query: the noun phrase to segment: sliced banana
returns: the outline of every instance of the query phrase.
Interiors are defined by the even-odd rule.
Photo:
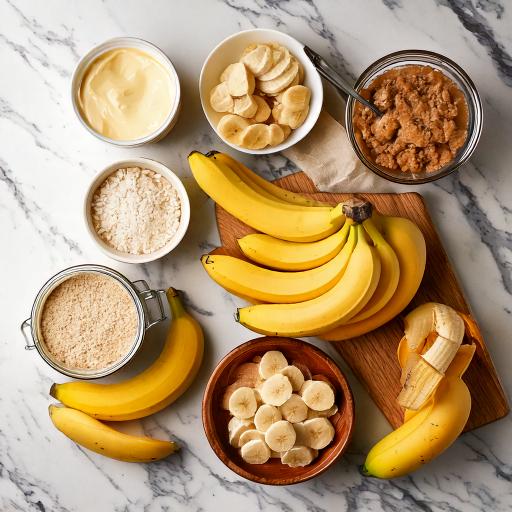
[[[248,430],[254,429],[254,424],[249,420],[241,420],[235,417],[232,417],[228,424],[229,443],[236,448],[240,447],[240,438],[242,434]]]
[[[311,419],[320,417],[324,417],[328,418],[334,415],[338,412],[338,408],[336,404],[335,403],[332,407],[324,411],[317,411],[310,409],[308,410],[307,419]]]
[[[288,67],[279,75],[273,79],[265,81],[258,79],[257,85],[259,90],[267,94],[276,94],[282,91],[292,83],[297,77],[299,68],[297,60],[292,58]],[[230,79],[234,75],[230,74]]]
[[[229,92],[232,96],[240,97],[249,94],[253,94],[255,87],[255,80],[253,75],[242,62],[232,64],[232,67],[227,78],[227,84]]]
[[[287,377],[281,374],[275,374],[265,381],[262,385],[259,391],[264,403],[276,406],[281,406],[292,396],[292,385]]]
[[[286,358],[281,351],[267,351],[262,357],[259,364],[259,374],[261,378],[266,379],[278,373],[283,369],[288,366],[288,362]]]
[[[246,462],[250,464],[264,464],[270,458],[271,452],[269,448],[265,442],[261,440],[252,440],[244,444],[241,448],[241,453],[242,459]]]
[[[279,124],[273,123],[268,126],[269,140],[269,146],[276,146],[280,144],[285,140],[285,136],[284,132],[282,128]]]
[[[290,65],[292,57],[288,49],[284,47],[279,47],[279,49],[273,52],[279,52],[279,55],[276,53],[273,54],[273,58],[279,57],[279,60],[275,61],[273,67],[266,73],[258,77],[259,82],[263,82],[270,81],[280,76]]]
[[[282,452],[279,452],[271,450],[271,458],[278,458],[280,459],[282,454],[280,453]]]
[[[300,391],[305,380],[302,372],[297,366],[293,365],[289,365],[281,369],[279,372],[284,375],[289,379],[292,386],[292,391],[296,392]]]
[[[301,394],[302,398],[308,407],[316,411],[323,411],[328,409],[333,406],[335,399],[334,393],[331,387],[326,382],[320,381],[307,381],[301,390]]]
[[[281,122],[281,116],[284,108],[282,104],[277,102],[272,109],[271,114],[272,112],[272,117],[274,121],[282,126],[286,126],[284,125],[286,124]]]
[[[309,107],[311,92],[309,88],[301,85],[296,85],[290,87],[283,92],[280,100],[284,107],[290,110],[295,111],[299,111],[303,110],[307,107]]]
[[[252,441],[253,440],[259,440],[264,441],[264,433],[261,432],[255,429],[250,429],[246,430],[240,435],[239,440],[239,447],[241,447],[248,442]]]
[[[233,99],[229,92],[226,82],[222,82],[211,90],[210,95],[210,103],[212,107],[215,111],[223,113],[226,112],[233,113],[234,103]]]
[[[309,112],[309,106],[302,110],[297,111],[293,111],[283,106],[279,111],[279,123],[287,125],[292,129],[296,129],[302,125],[306,119]]]
[[[258,44],[254,43],[250,43],[243,51],[241,57],[243,57],[249,53],[257,48]]]
[[[308,407],[300,396],[296,394],[292,394],[290,398],[279,408],[283,418],[291,423],[297,423],[306,420],[308,413]]]
[[[260,96],[256,95],[252,95],[257,105],[257,110],[253,117],[252,117],[251,121],[257,123],[262,123],[268,120],[271,114],[271,110],[266,100]]]
[[[273,67],[273,60],[272,51],[270,47],[266,45],[257,45],[256,48],[243,55],[240,62],[243,62],[252,74],[256,77],[260,76],[268,72]]]
[[[247,118],[252,118],[256,113],[258,109],[258,104],[255,99],[255,96],[248,94],[238,98],[234,98],[233,105],[233,113],[242,117]]]
[[[287,451],[294,446],[296,439],[295,430],[290,422],[282,420],[271,425],[265,434],[265,441],[269,448],[272,450],[280,452]]]
[[[291,128],[290,127],[286,125],[280,125],[282,124],[278,125],[282,128],[284,135],[284,139],[287,139],[291,132]]]
[[[296,445],[305,445],[306,443],[307,437],[307,433],[303,422],[298,422],[300,423],[296,423],[292,424],[296,434],[296,442],[295,440]]]
[[[316,418],[304,421],[304,425],[306,436],[306,446],[316,449],[322,449],[329,445],[333,439],[335,434],[335,430],[331,422],[326,418]]]
[[[270,140],[270,136],[267,125],[262,123],[258,123],[249,126],[243,130],[240,136],[240,141],[239,145],[245,148],[250,149],[263,149],[268,145]]]
[[[217,129],[222,138],[226,139],[226,140],[235,144],[240,145],[242,134],[245,129],[250,126],[249,121],[243,117],[232,114],[227,114],[221,118],[217,126]]]
[[[235,64],[237,63],[235,63],[227,66],[220,76],[220,82],[227,82],[228,79],[230,75],[235,68]]]
[[[257,408],[257,403],[255,394],[252,388],[246,387],[241,387],[234,391],[229,400],[229,412],[234,416],[240,419],[246,419],[251,418],[255,415]]]
[[[266,432],[271,425],[276,422],[281,420],[282,418],[281,412],[274,406],[267,404],[262,404],[258,409],[254,417],[254,423],[257,430],[262,432]]]
[[[281,462],[288,465],[290,467],[303,467],[309,464],[314,460],[315,456],[315,452],[311,448],[304,446],[294,446],[289,450],[281,455]]]
[[[298,62],[299,66],[298,79],[299,80],[298,83],[301,84],[303,83],[305,73],[304,68],[300,62]]]
[[[290,84],[281,91],[277,93],[267,93],[267,96],[275,98],[280,104],[282,101],[282,96],[287,89],[294,86],[299,85],[299,75],[297,74]]]

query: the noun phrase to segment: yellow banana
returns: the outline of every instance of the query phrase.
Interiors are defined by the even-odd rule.
[[[102,455],[115,459],[127,462],[150,462],[162,459],[175,452],[178,448],[177,444],[173,442],[154,439],[148,437],[128,435],[117,431],[84,413],[74,409],[50,405],[49,410],[50,417],[55,427],[73,441],[90,450]]]
[[[292,303],[306,301],[322,295],[336,284],[342,276],[350,259],[350,255],[341,251],[335,257],[323,265],[314,269],[298,272],[291,272],[275,271],[260,267],[241,259],[224,255],[206,255],[201,258],[203,266],[211,278],[227,290],[237,295],[258,301],[278,303]],[[348,234],[349,226],[347,222],[341,231],[346,241]]]
[[[363,221],[363,226],[370,237],[379,254],[381,265],[381,276],[379,282],[374,294],[361,312],[347,322],[351,324],[364,320],[372,316],[383,308],[389,301],[394,294],[398,285],[400,274],[400,268],[398,259],[394,251],[377,229],[374,224],[371,218]]]
[[[417,411],[406,409],[403,425],[377,443],[369,452],[363,468],[364,474],[381,478],[392,478],[405,475],[416,470],[436,457],[452,444],[462,431],[469,417],[471,406],[471,398],[468,388],[461,378],[470,363],[476,349],[474,345],[462,345],[446,371],[445,376],[429,400]],[[398,353],[400,365],[404,367],[412,351],[408,346],[405,336],[400,343]]]
[[[341,253],[352,252],[345,273],[335,286],[319,297],[303,302],[291,304],[264,304],[242,308],[237,311],[237,319],[241,324],[258,333],[277,336],[305,336],[314,335],[333,327],[357,314],[368,301],[374,292],[380,278],[380,262],[376,249],[367,242],[361,225],[350,226],[349,238]]]
[[[304,206],[328,206],[327,203],[320,202],[297,193],[287,190],[275,185],[263,178],[240,162],[227,154],[216,152],[210,152],[209,157],[219,161],[227,165],[243,180],[253,188],[261,193],[282,201],[286,203]]]
[[[379,220],[379,227],[382,235],[394,251],[399,261],[400,273],[398,284],[394,294],[384,307],[370,317],[360,321],[343,325],[331,330],[327,330],[321,334],[321,338],[331,341],[350,339],[367,333],[383,325],[399,314],[411,301],[420,285],[424,272],[426,260],[426,247],[423,235],[417,226],[410,220],[399,217],[390,217],[382,216]]]
[[[78,381],[52,385],[50,394],[65,405],[85,412],[98,419],[114,421],[132,420],[150,415],[166,407],[184,393],[193,381],[200,367],[203,355],[203,333],[197,321],[185,311],[177,293],[174,289],[168,288],[167,295],[173,317],[165,345],[158,359],[147,369],[133,378],[115,384],[102,384]]]
[[[243,222],[257,230],[284,240],[303,242],[309,242],[323,239],[341,228],[344,222],[344,217],[341,203],[333,208],[327,207],[284,205],[280,202],[262,195],[248,185],[235,173],[223,163],[215,161],[195,151],[188,158],[190,167],[195,178],[200,187],[216,202],[227,211]]]
[[[271,268],[289,271],[299,271],[313,269],[328,262],[340,252],[346,240],[346,234],[342,229],[322,240],[306,243],[284,241],[265,234],[257,233],[248,235],[238,240],[239,245],[245,256],[255,262]],[[344,226],[348,226],[349,219],[346,219]]]

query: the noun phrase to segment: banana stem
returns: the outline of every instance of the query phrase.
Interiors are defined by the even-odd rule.
[[[357,198],[353,198],[343,203],[342,211],[347,217],[352,219],[356,223],[361,223],[372,216],[372,204],[368,201],[362,200]]]
[[[173,318],[177,318],[186,314],[187,314],[180,297],[179,291],[173,288],[174,287],[170,287],[166,290],[166,294],[172,314]]]

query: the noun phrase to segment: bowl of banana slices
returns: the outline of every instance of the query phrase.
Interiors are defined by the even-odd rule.
[[[324,472],[342,456],[351,438],[354,424],[354,402],[348,382],[334,361],[317,347],[303,341],[290,338],[264,337],[246,342],[227,354],[214,371],[204,393],[202,412],[204,429],[210,445],[222,462],[234,472],[247,479],[261,484],[276,485],[290,485],[308,480]]]
[[[205,61],[201,71],[199,83],[201,101],[204,113],[213,129],[224,142],[237,150],[252,154],[267,154],[281,151],[295,144],[308,134],[318,119],[323,104],[323,88],[320,76],[304,52],[304,45],[292,37],[279,31],[267,29],[253,29],[237,33],[227,38],[214,48]]]

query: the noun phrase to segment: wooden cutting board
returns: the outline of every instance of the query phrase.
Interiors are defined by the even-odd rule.
[[[402,316],[400,316],[372,332],[354,339],[340,342],[334,342],[335,347],[368,391],[372,398],[394,428],[403,423],[403,411],[395,401],[400,389],[400,369],[395,352],[403,333]],[[392,194],[371,194],[361,193],[356,196],[369,200],[380,213],[387,215],[407,217],[416,223],[425,236],[427,248],[427,265],[422,283],[415,297],[404,313],[418,305],[430,301],[444,303],[464,313],[470,314],[469,307],[421,196],[416,193]],[[472,411],[465,430],[471,430],[505,416],[509,411],[508,402],[480,333],[478,330],[473,337],[481,339],[482,343],[477,344],[477,351],[464,377],[472,396]],[[216,210],[217,223],[223,248],[215,251],[243,258],[236,240],[255,230],[240,222],[217,205]],[[320,193],[306,175],[301,172],[280,179],[275,182],[285,189],[310,195],[316,199],[335,204],[347,199],[354,194],[342,194]]]

